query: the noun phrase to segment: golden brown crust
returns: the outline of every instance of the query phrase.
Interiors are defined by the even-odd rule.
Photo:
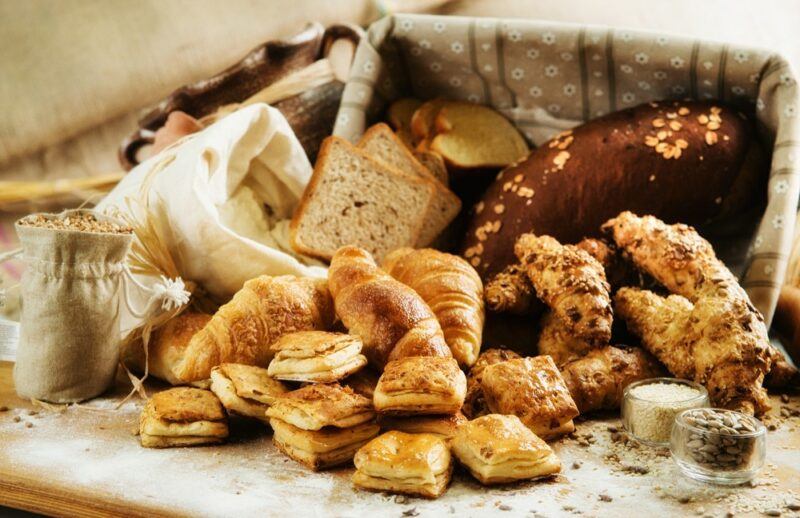
[[[378,267],[368,252],[357,247],[342,247],[335,253],[329,269],[329,285],[337,313],[348,330],[361,338],[364,344],[363,352],[375,368],[382,369],[389,360],[410,356],[452,356],[439,323],[428,305],[415,291],[392,277]]]
[[[572,421],[579,413],[560,373],[549,356],[538,356],[509,360],[487,366],[483,374],[482,387],[488,406],[492,413],[509,414],[518,416],[522,422],[541,438],[550,439],[575,429]]]
[[[276,398],[281,396],[290,390],[281,382],[270,377],[267,370],[263,368],[254,366],[239,364],[225,363],[216,367],[220,372],[232,382],[236,393],[240,397],[250,399],[267,405],[272,404]]]
[[[361,338],[347,334],[322,331],[302,331],[285,335],[275,342],[270,349],[276,354],[269,365],[269,375],[277,379],[302,382],[332,383],[340,380],[359,370],[367,364],[367,358],[360,353],[362,349]]]
[[[296,331],[329,328],[334,319],[333,305],[325,281],[289,275],[274,277],[264,275],[247,281],[228,303],[222,306],[207,324],[193,336],[175,372],[182,381],[189,382],[207,379],[213,367],[222,363],[239,363],[266,367],[272,357],[269,346],[282,335]]]
[[[547,311],[540,321],[540,332],[537,346],[538,354],[550,356],[559,368],[567,363],[581,358],[598,346],[591,342],[572,336],[566,323],[551,311]]]
[[[569,391],[581,414],[598,410],[614,410],[620,408],[624,388],[630,383],[645,379],[663,376],[665,373],[663,368],[653,356],[639,348],[629,348],[623,349],[611,346],[589,352],[585,357],[562,366],[561,372]]]
[[[533,287],[528,277],[526,269],[519,262],[508,266],[486,283],[484,294],[487,308],[494,312],[506,312],[519,315],[527,313],[530,309],[535,297]]]
[[[473,419],[489,413],[488,407],[486,404],[481,385],[483,372],[487,366],[511,359],[522,358],[519,354],[509,349],[497,348],[492,348],[482,352],[473,366],[470,371],[467,380],[467,390],[465,400],[462,411],[468,418]]]
[[[432,434],[444,439],[450,439],[459,427],[469,420],[460,412],[452,415],[432,415],[410,416],[400,416],[380,415],[378,418],[378,423],[383,431],[387,431],[394,430],[412,434],[423,433]]]
[[[173,385],[178,385],[182,383],[174,371],[179,364],[193,336],[208,323],[212,316],[207,314],[190,311],[185,311],[167,322],[161,327],[155,330],[150,339],[148,346],[149,374]],[[144,371],[144,354],[139,358],[137,353],[137,360],[134,365],[138,370]]]
[[[380,378],[374,394],[373,401],[377,413],[397,415],[439,414],[455,414],[462,407],[466,391],[466,378],[454,358],[426,357],[407,357],[389,362]]]
[[[268,422],[273,429],[273,442],[277,448],[289,457],[316,471],[351,462],[357,450],[380,432],[379,426],[373,422],[368,422],[348,428],[327,427],[314,431],[301,429],[279,419],[273,418]]]
[[[781,361],[781,357],[770,344],[763,318],[751,303],[747,294],[730,271],[716,256],[710,243],[701,237],[694,228],[683,224],[668,225],[653,216],[640,217],[630,212],[623,212],[602,226],[633,262],[675,294],[685,297],[693,306],[683,328],[669,334],[666,344],[656,344],[654,338],[648,335],[661,330],[652,330],[663,318],[645,322],[638,313],[650,313],[652,308],[638,308],[629,302],[642,297],[653,307],[661,304],[656,298],[630,291],[619,300],[625,304],[627,314],[641,334],[642,341],[675,375],[685,375],[706,386],[713,401],[716,405],[764,413],[768,407],[766,394],[761,385],[774,360]]]
[[[375,416],[371,401],[355,392],[348,387],[343,387],[338,384],[311,384],[288,393],[277,399],[267,411],[267,416],[271,418],[277,418],[304,430],[318,430],[326,426],[345,428],[372,420]]]
[[[455,455],[480,482],[487,485],[548,476],[557,473],[560,469],[560,462],[549,446],[521,422],[517,416],[509,415],[490,414],[468,422],[459,429],[452,441],[452,450]]]
[[[354,462],[357,470],[352,479],[355,485],[364,489],[395,492],[435,498],[444,492],[449,482],[452,469],[452,460],[449,448],[444,440],[432,434],[408,434],[396,431],[391,431],[383,434],[364,445],[355,455]]]
[[[571,334],[578,338],[598,344],[605,344],[609,341],[611,334],[612,311],[610,299],[610,287],[606,279],[602,265],[586,252],[571,245],[562,245],[551,236],[537,236],[533,234],[522,234],[515,245],[515,253],[525,269],[538,297],[543,300],[564,323]]]
[[[148,403],[152,406],[154,413],[159,419],[176,422],[207,421],[218,421],[226,419],[224,410],[220,402],[211,391],[189,387],[177,387],[153,394]]]
[[[445,340],[453,355],[462,367],[469,367],[475,362],[480,350],[484,320],[483,289],[480,278],[472,267],[462,258],[432,249],[415,250],[408,248],[400,248],[388,254],[383,264],[384,270],[401,282],[414,289],[431,309],[436,317],[442,329]]]

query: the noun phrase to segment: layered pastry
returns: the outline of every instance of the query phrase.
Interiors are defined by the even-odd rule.
[[[388,363],[378,382],[373,399],[375,410],[380,414],[405,415],[454,414],[459,411],[463,404],[466,392],[466,377],[459,367],[457,361],[450,357],[415,357],[411,356],[394,360]]]
[[[487,366],[483,372],[481,387],[488,407],[492,413],[511,415],[515,415],[538,436],[546,440],[575,431],[573,420],[579,412],[561,375],[551,357],[547,356],[539,356],[513,359]]]
[[[274,432],[273,441],[277,448],[293,459],[316,471],[349,462],[360,447],[378,434],[380,428],[374,421],[375,416],[370,400],[356,393],[352,389],[335,384],[313,384],[288,393],[277,399],[267,411]]]
[[[383,431],[397,430],[407,433],[426,433],[435,435],[443,439],[448,440],[453,437],[460,426],[468,421],[466,417],[460,412],[453,415],[431,415],[409,416],[395,416],[387,415],[379,416],[378,422]]]
[[[462,411],[468,418],[472,419],[489,413],[485,400],[481,386],[483,373],[487,366],[514,358],[521,358],[520,355],[511,350],[502,348],[492,348],[484,351],[480,354],[476,362],[470,370],[467,379],[467,388],[465,400]]]
[[[237,415],[254,418],[269,423],[265,412],[273,402],[289,390],[283,383],[270,377],[266,369],[254,366],[230,363],[224,363],[212,369],[211,374],[211,390],[217,397],[230,415]]]
[[[156,448],[187,446],[220,443],[228,436],[228,427],[224,410],[222,404],[210,391],[188,387],[178,387],[154,394],[147,402],[140,417],[139,430],[141,445],[145,447]]]
[[[305,331],[283,335],[271,348],[275,355],[268,367],[269,375],[277,379],[292,381],[320,383],[329,383],[338,381],[358,371],[367,364],[367,358],[361,353],[362,343],[360,338],[347,334],[322,331]]]
[[[373,399],[374,392],[381,374],[371,368],[367,367],[367,368],[362,369],[342,381],[342,384],[351,388],[357,393],[366,397],[371,400]]]
[[[489,414],[468,422],[460,427],[453,438],[451,444],[453,453],[464,466],[483,484],[489,485],[548,476],[560,472],[560,461],[550,447],[527,427],[514,415]]]
[[[449,448],[445,441],[433,434],[410,434],[397,431],[389,431],[370,441],[357,452],[354,459],[356,470],[352,478],[354,485],[360,488],[376,491],[387,491],[431,498],[436,498],[444,493],[449,483],[452,472],[452,460]]]

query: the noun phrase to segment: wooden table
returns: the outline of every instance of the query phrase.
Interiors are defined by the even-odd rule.
[[[800,418],[793,417],[768,435],[768,467],[755,487],[728,489],[698,484],[681,477],[668,457],[654,456],[652,449],[632,449],[610,441],[607,426],[619,426],[618,418],[609,417],[578,423],[578,436],[591,433],[593,443],[578,444],[573,438],[552,444],[563,462],[562,474],[550,480],[486,489],[477,484],[466,473],[457,472],[449,491],[437,501],[403,498],[353,490],[349,479],[352,467],[315,474],[280,454],[271,444],[269,434],[259,425],[233,423],[230,443],[211,447],[155,450],[141,448],[134,433],[142,402],[134,399],[117,410],[113,409],[126,389],[121,386],[114,394],[57,412],[44,410],[21,400],[14,394],[10,363],[0,363],[0,405],[10,409],[0,413],[0,505],[60,516],[270,516],[291,513],[295,516],[399,516],[414,509],[421,516],[487,516],[562,516],[580,512],[581,516],[622,516],[633,511],[636,516],[671,516],[695,513],[722,516],[726,511],[750,508],[753,516],[778,505],[776,501],[800,500]],[[647,474],[630,473],[630,464],[649,465]],[[800,409],[800,397],[794,397],[790,405]],[[600,500],[599,495],[609,496],[611,501]]]

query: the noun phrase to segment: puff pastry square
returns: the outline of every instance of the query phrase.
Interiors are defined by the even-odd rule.
[[[481,385],[483,372],[487,366],[493,364],[515,358],[521,358],[520,355],[508,349],[500,348],[493,348],[482,351],[477,360],[470,370],[467,379],[467,388],[465,400],[462,411],[468,418],[473,419],[489,413],[484,397]]]
[[[228,429],[225,412],[220,402],[210,391],[187,387],[179,387],[156,393],[147,402],[140,417],[139,424],[141,446],[157,448],[218,443],[228,436]]]
[[[267,417],[276,418],[305,430],[318,430],[327,426],[334,426],[340,428],[346,428],[374,420],[375,415],[371,401],[363,396],[356,393],[349,387],[344,387],[338,384],[312,384],[285,394],[274,401],[267,411]]]
[[[464,401],[466,390],[466,377],[459,367],[457,362],[454,358],[414,356],[402,358],[388,362],[379,380],[373,398],[375,409],[378,413],[397,415],[442,414],[454,414],[459,411]]]
[[[558,369],[550,356],[539,356],[508,360],[488,366],[483,371],[481,385],[487,405],[492,413],[515,415],[540,438],[548,440],[575,430],[573,419],[579,412]]]
[[[321,383],[329,383],[341,380],[364,367],[367,363],[367,358],[361,352],[363,344],[360,338],[348,334],[319,331],[304,331],[283,335],[271,348],[275,355],[269,365],[269,375],[280,380]]]
[[[380,427],[375,422],[367,422],[344,429],[330,426],[315,431],[302,429],[273,417],[270,422],[274,432],[273,441],[277,448],[291,458],[316,471],[350,462],[359,448],[379,434]]]
[[[482,483],[486,485],[504,483],[547,476],[560,472],[560,461],[551,448],[520,421],[518,417],[511,415],[490,414],[468,422],[459,428],[451,442],[452,450],[457,459]]]
[[[240,364],[224,363],[212,369],[210,390],[217,396],[229,414],[233,414],[258,419],[268,424],[269,420],[266,415],[266,410],[274,400],[289,391],[284,384],[269,377],[266,369],[259,367]]]
[[[452,460],[449,448],[445,441],[433,434],[411,434],[395,431],[391,431],[381,435],[364,445],[355,455],[354,462],[356,470],[352,478],[354,486],[370,490],[395,492],[431,498],[436,498],[444,493],[449,483],[452,472]]]
[[[432,415],[410,416],[393,416],[389,415],[379,416],[378,422],[382,430],[386,431],[395,430],[407,433],[427,433],[435,435],[443,439],[448,440],[455,435],[457,428],[468,421],[464,415],[460,412],[453,415]]]

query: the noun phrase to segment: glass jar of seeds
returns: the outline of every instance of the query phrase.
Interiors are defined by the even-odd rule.
[[[766,429],[762,423],[754,417],[731,410],[711,408],[702,408],[684,411],[676,417],[671,433],[670,448],[673,459],[684,473],[694,479],[720,484],[739,484],[749,481],[764,466],[766,449]]]
[[[623,424],[627,433],[639,442],[652,446],[665,448],[669,446],[670,435],[675,416],[684,410],[709,406],[708,391],[700,384],[684,379],[662,377],[647,379],[632,383],[624,389],[621,413]]]

